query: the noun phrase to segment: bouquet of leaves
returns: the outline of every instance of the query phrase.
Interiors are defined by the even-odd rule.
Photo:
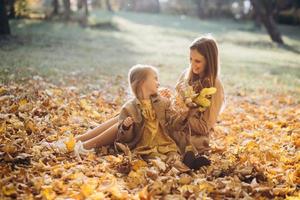
[[[202,90],[198,93],[196,93],[193,89],[193,87],[187,84],[184,84],[184,88],[181,88],[185,91],[183,93],[184,103],[189,107],[198,107],[198,108],[200,112],[204,112],[211,104],[211,100],[210,102],[211,96],[218,90],[214,87],[202,88]]]
[[[210,98],[212,94],[216,93],[217,89],[214,87],[204,88],[199,92],[201,93],[196,93],[193,89],[193,87],[186,83],[184,84],[183,84],[181,88],[184,92],[182,97],[178,92],[175,96],[172,93],[172,91],[166,88],[162,88],[159,90],[159,94],[171,100],[172,104],[171,108],[175,111],[180,112],[178,113],[186,111],[189,107],[197,107],[200,112],[203,112],[211,105]]]

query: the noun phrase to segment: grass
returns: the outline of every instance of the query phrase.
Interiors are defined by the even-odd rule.
[[[94,11],[91,15],[89,21],[92,26],[84,28],[74,23],[67,23],[32,20],[11,20],[11,26],[13,37],[8,41],[2,41],[0,48],[0,81],[7,84],[11,80],[22,81],[33,76],[38,75],[55,83],[69,84],[88,88],[97,89],[108,82],[125,81],[128,69],[133,65],[139,63],[147,63],[159,67],[162,85],[173,86],[182,70],[188,66],[188,46],[193,39],[203,34],[210,33],[215,36],[219,44],[221,65],[221,76],[227,93],[233,94],[264,90],[273,93],[295,93],[299,98],[300,94],[300,27],[279,26],[287,46],[285,47],[278,46],[271,42],[264,30],[256,30],[252,22],[236,22],[228,19],[212,20],[201,20],[194,18],[178,16],[160,15],[120,12],[114,14],[102,11]]]

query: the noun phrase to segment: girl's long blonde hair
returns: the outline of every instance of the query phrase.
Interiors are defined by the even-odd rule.
[[[192,42],[190,46],[190,50],[197,50],[201,55],[205,57],[206,61],[206,64],[204,76],[203,80],[205,80],[209,82],[210,87],[215,85],[215,81],[218,75],[219,71],[219,65],[218,48],[216,40],[211,36],[209,34],[208,36],[204,36],[197,38]],[[193,79],[193,74],[192,69],[190,66],[190,70],[186,77],[188,81],[189,85]]]
[[[132,94],[137,98],[139,99],[142,98],[142,93],[141,86],[142,84],[146,79],[148,75],[151,71],[157,74],[158,74],[158,70],[154,67],[150,65],[138,64],[136,65],[135,65],[129,70],[128,77],[128,82],[131,89]]]

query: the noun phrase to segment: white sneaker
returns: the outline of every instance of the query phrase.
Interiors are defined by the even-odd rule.
[[[84,144],[80,141],[76,142],[74,149],[74,154],[78,157],[80,157],[80,155],[86,155],[90,153],[94,153],[95,152],[94,148],[90,149],[89,150],[84,148],[83,145]]]
[[[69,138],[65,138],[54,142],[42,142],[41,145],[43,147],[54,150],[55,151],[61,153],[67,153],[68,151],[65,143],[68,139]]]

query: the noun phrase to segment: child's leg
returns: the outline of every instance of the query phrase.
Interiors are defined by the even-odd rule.
[[[115,140],[117,136],[118,128],[118,122],[117,122],[110,127],[96,136],[84,142],[83,143],[83,147],[86,149],[91,149],[93,148],[102,146],[107,145],[112,145]]]
[[[117,116],[113,118],[112,118],[101,124],[95,128],[91,130],[90,130],[85,133],[81,135],[76,136],[76,141],[81,141],[83,142],[91,139],[99,135],[103,132],[108,129],[112,126],[118,122],[118,116]]]
[[[181,154],[184,154],[185,152],[185,151],[187,144],[187,136],[186,138],[187,133],[184,131],[175,131],[171,136],[171,137],[175,142],[180,150]]]
[[[197,150],[198,154],[199,155],[208,154],[209,148],[210,150],[209,143],[209,136],[201,135],[192,135],[191,138],[191,143],[196,150]]]

